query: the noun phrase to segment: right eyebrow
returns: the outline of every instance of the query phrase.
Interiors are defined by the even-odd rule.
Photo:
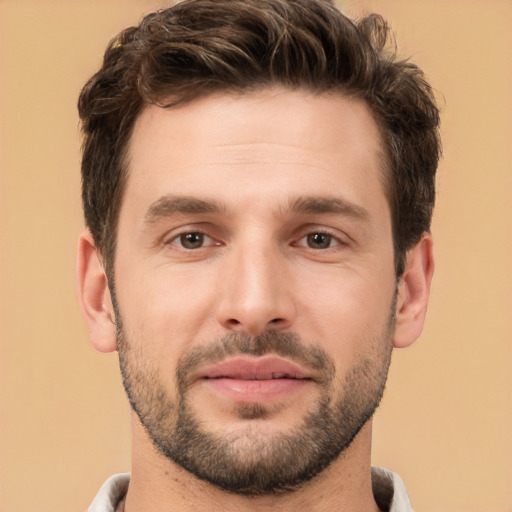
[[[188,214],[220,213],[226,210],[218,201],[210,200],[204,200],[189,196],[182,196],[166,195],[153,202],[149,207],[144,217],[145,224],[152,224],[163,218],[165,218],[177,213]]]

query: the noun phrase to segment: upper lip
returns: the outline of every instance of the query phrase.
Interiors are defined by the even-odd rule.
[[[264,356],[245,356],[233,357],[218,363],[209,367],[201,373],[199,377],[206,379],[225,378],[245,380],[260,380],[286,378],[291,379],[310,379],[311,375],[306,372],[297,364],[285,359],[272,355]]]

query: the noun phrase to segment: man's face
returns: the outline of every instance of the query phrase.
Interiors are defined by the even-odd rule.
[[[119,219],[115,274],[115,303],[120,362],[130,402],[160,453],[203,479],[225,489],[246,494],[259,494],[295,488],[327,467],[348,446],[374,412],[383,391],[392,345],[396,288],[390,212],[385,193],[380,136],[374,120],[362,102],[348,98],[274,89],[237,97],[225,95],[211,96],[171,110],[148,106],[136,123],[129,149],[129,174]]]

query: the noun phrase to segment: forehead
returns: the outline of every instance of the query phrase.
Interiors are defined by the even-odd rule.
[[[152,106],[146,107],[136,121],[128,149],[128,178],[126,194],[134,194],[141,199],[145,193],[148,197],[166,193],[191,195],[234,194],[250,190],[255,195],[289,191],[290,196],[304,195],[305,189],[309,189],[310,195],[323,195],[331,186],[333,190],[349,178],[352,195],[359,189],[359,200],[370,200],[365,194],[385,194],[384,155],[379,129],[371,113],[363,101],[338,94],[314,94],[306,91],[272,88],[248,94],[237,95],[217,94],[198,99],[186,104],[168,109]]]

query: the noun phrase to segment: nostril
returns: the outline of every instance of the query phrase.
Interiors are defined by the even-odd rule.
[[[281,318],[275,318],[271,320],[270,323],[278,323],[283,321],[283,319]]]

